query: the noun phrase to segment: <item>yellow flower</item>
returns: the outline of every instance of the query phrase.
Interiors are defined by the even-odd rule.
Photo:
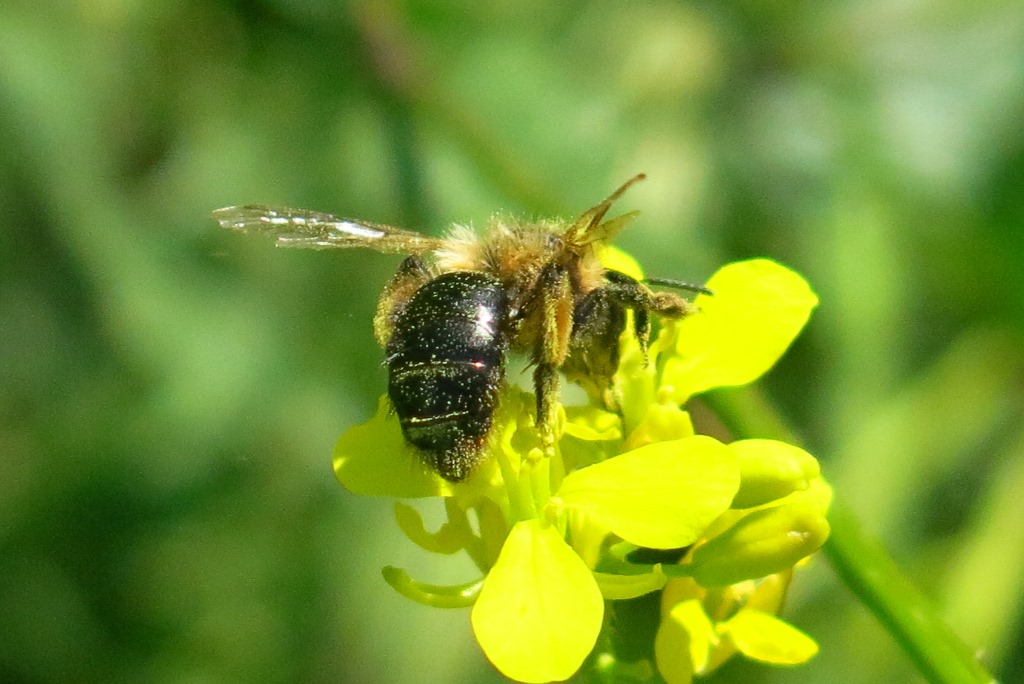
[[[403,570],[385,568],[385,579],[403,594],[431,606],[472,606],[473,631],[486,656],[506,677],[527,682],[561,681],[573,675],[593,650],[603,627],[607,601],[628,599],[663,589],[663,616],[654,648],[658,667],[670,682],[685,681],[737,652],[768,662],[794,662],[813,653],[806,638],[774,617],[771,589],[789,578],[793,566],[821,546],[829,532],[825,519],[830,493],[812,456],[793,446],[769,440],[746,440],[726,445],[710,437],[696,434],[683,402],[709,388],[751,382],[771,367],[805,323],[817,300],[800,276],[768,260],[756,260],[725,266],[707,284],[716,294],[697,296],[698,313],[663,327],[645,358],[632,336],[622,336],[622,358],[614,392],[619,402],[614,412],[596,404],[564,410],[553,457],[544,457],[533,423],[533,395],[513,387],[504,389],[495,419],[490,458],[463,484],[448,483],[421,465],[405,444],[384,399],[372,420],[343,434],[335,450],[335,471],[342,484],[355,493],[399,497],[442,497],[449,520],[436,532],[428,532],[414,509],[398,503],[395,516],[408,538],[429,551],[448,554],[465,550],[482,573],[462,586],[442,587],[418,583]],[[641,563],[633,552],[644,549],[676,550],[677,564]],[[733,613],[709,615],[705,606],[712,595],[720,608],[724,594],[737,597]],[[614,268],[639,276],[639,271],[627,256],[609,249]]]
[[[750,581],[719,589],[706,589],[691,579],[674,579],[667,584],[662,594],[662,620],[655,638],[654,651],[659,672],[668,684],[687,684],[696,675],[708,674],[738,653],[755,660],[776,665],[796,665],[807,661],[817,653],[817,645],[812,639],[773,615],[779,610],[792,577],[792,569],[765,577],[758,582]]]

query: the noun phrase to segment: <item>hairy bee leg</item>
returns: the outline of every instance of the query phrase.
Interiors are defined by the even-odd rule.
[[[557,402],[559,387],[558,371],[567,358],[573,323],[573,298],[568,270],[561,265],[549,264],[541,273],[538,281],[536,298],[532,304],[540,307],[540,329],[536,339],[534,382],[537,405],[537,424],[545,451],[551,453],[555,442],[554,428],[557,416]]]
[[[689,302],[673,294],[653,292],[642,283],[619,271],[605,271],[606,284],[587,293],[576,305],[569,354],[561,369],[568,379],[584,388],[593,399],[613,411],[618,404],[613,378],[618,370],[620,359],[619,337],[626,327],[626,310],[633,310],[633,331],[646,363],[652,313],[669,318],[679,318],[695,310]]]
[[[691,303],[675,294],[666,292],[654,292],[635,279],[623,273],[608,269],[605,273],[608,284],[603,288],[610,300],[624,307],[632,309],[634,313],[634,333],[646,358],[651,325],[650,320],[651,313],[668,318],[680,318],[694,312],[695,308]]]
[[[588,292],[576,306],[573,317],[574,321],[568,358],[562,368],[566,377],[586,390],[592,399],[607,406],[612,404],[607,393],[612,384],[612,379],[617,370],[619,359],[619,337],[626,324],[625,307],[611,299],[606,288],[599,288]]]
[[[392,335],[395,323],[405,305],[415,292],[431,279],[431,273],[424,260],[420,256],[415,255],[405,258],[393,277],[385,287],[380,296],[373,322],[374,335],[380,345],[385,348]]]
[[[547,363],[539,363],[534,372],[534,382],[537,399],[537,427],[545,453],[550,455],[555,443],[554,427],[556,423],[557,413],[557,400],[560,384],[557,366]]]

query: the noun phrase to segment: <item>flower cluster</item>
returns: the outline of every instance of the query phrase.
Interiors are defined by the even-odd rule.
[[[661,619],[651,651],[661,677],[673,684],[712,670],[736,653],[769,663],[802,663],[816,652],[815,642],[776,617],[795,566],[819,548],[829,534],[826,516],[831,492],[820,476],[816,459],[797,447],[772,440],[721,441],[695,432],[685,405],[690,398],[712,388],[750,383],[771,367],[803,327],[818,300],[803,279],[785,267],[764,259],[726,265],[706,284],[715,294],[697,296],[698,313],[664,325],[645,356],[634,340],[624,334],[620,368],[616,377],[614,413],[596,404],[562,409],[554,455],[546,455],[534,426],[533,395],[512,386],[503,391],[495,419],[490,458],[465,483],[451,484],[423,468],[406,446],[385,399],[370,422],[351,429],[340,438],[333,460],[340,483],[355,493],[399,497],[442,497],[448,520],[437,532],[427,531],[416,510],[400,502],[396,507],[397,523],[410,540],[428,551],[447,554],[466,551],[482,575],[461,586],[435,586],[415,581],[403,569],[384,568],[385,579],[402,594],[431,606],[472,608],[471,623],[485,656],[508,678],[525,682],[562,681],[574,675],[592,653],[606,622],[607,603],[661,592]],[[609,249],[610,267],[641,277],[634,261]],[[587,662],[596,668],[615,666],[597,653]],[[649,551],[665,551],[670,561],[644,559]]]

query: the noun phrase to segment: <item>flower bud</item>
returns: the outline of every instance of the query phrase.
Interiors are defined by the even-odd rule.
[[[733,508],[750,508],[766,504],[794,492],[806,489],[812,480],[820,476],[820,469],[817,460],[803,449],[780,441],[761,439],[750,439],[734,442],[729,445],[737,457],[741,473],[741,485],[733,504]]]
[[[690,564],[692,577],[701,585],[707,587],[725,586],[745,580],[773,574],[793,565],[819,548],[828,537],[829,527],[820,507],[812,503],[800,502],[755,511],[745,516],[729,529],[694,550]]]

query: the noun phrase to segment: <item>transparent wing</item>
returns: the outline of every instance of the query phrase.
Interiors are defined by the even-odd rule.
[[[442,240],[415,232],[387,225],[360,220],[340,218],[331,214],[297,209],[271,207],[259,205],[225,207],[216,210],[211,214],[221,227],[244,233],[268,235],[275,238],[277,246],[316,249],[325,249],[363,247],[382,252],[420,253],[437,249],[442,246]]]

